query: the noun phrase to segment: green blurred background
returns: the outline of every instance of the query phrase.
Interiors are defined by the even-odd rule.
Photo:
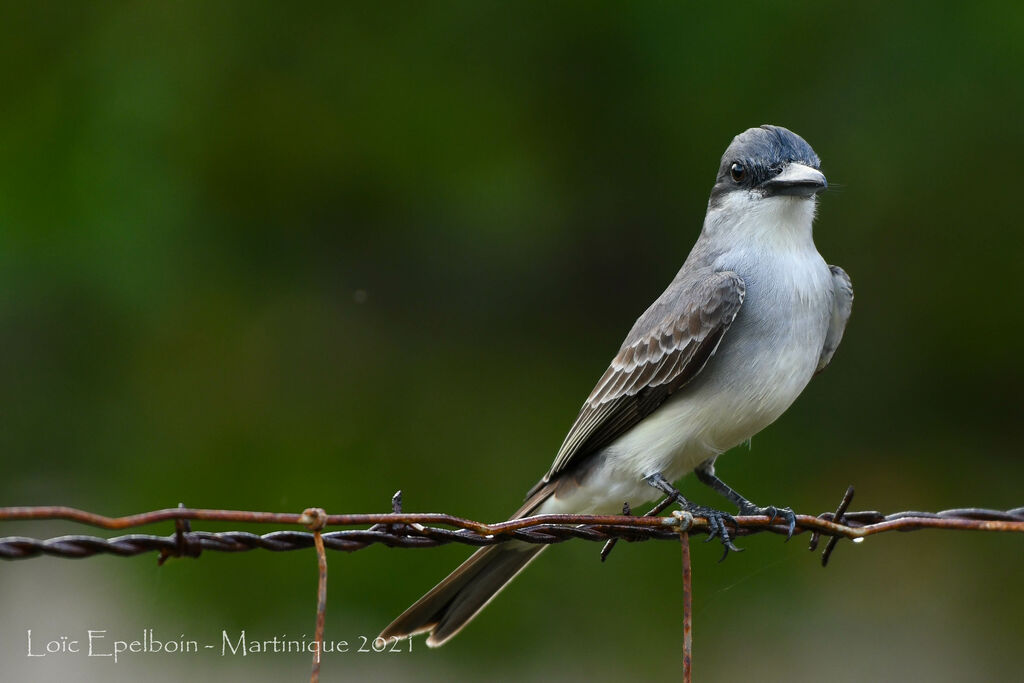
[[[0,25],[0,454],[0,505],[66,504],[116,516],[171,505],[294,511],[316,504],[332,512],[387,511],[392,492],[404,489],[406,509],[502,520],[548,466],[578,408],[636,317],[673,277],[698,233],[720,155],[734,134],[763,122],[788,126],[813,144],[833,187],[820,201],[816,238],[824,257],[852,274],[858,303],[836,360],[779,422],[719,462],[719,473],[751,498],[815,513],[834,508],[847,484],[857,485],[856,510],[1024,506],[1024,463],[1019,448],[1022,314],[1016,285],[1024,257],[1019,215],[1024,11],[1004,3],[910,4],[453,3],[281,4],[219,3],[4,3]],[[924,532],[841,544],[827,571],[805,549],[805,539],[745,538],[746,551],[718,565],[718,544],[695,546],[695,681],[1019,680],[1024,544],[1020,537]],[[129,640],[142,628],[219,643],[222,628],[259,638],[313,633],[315,556],[256,552],[155,564],[154,557],[33,560],[0,565],[0,657],[19,680],[304,680],[306,655],[236,658],[154,655],[123,661],[24,657],[26,628],[42,638],[100,627]],[[434,652],[417,640],[410,655],[338,655],[325,660],[325,680],[665,680],[679,677],[681,633],[679,550],[673,543],[622,544],[603,566],[594,545],[578,541],[548,552],[458,639]],[[376,547],[353,555],[331,554],[327,634],[332,640],[370,637],[469,553],[464,547],[409,551]],[[68,524],[4,524],[0,534],[44,535],[85,531]],[[687,480],[683,491],[708,504],[717,500]]]

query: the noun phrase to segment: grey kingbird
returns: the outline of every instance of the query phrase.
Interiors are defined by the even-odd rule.
[[[688,502],[670,484],[692,471],[698,479],[737,505],[741,514],[785,518],[791,535],[796,518],[790,508],[758,507],[716,477],[714,463],[721,453],[747,440],[778,418],[796,399],[815,374],[826,368],[841,340],[853,303],[851,280],[841,268],[827,265],[814,245],[812,231],[818,193],[828,186],[817,155],[801,137],[782,127],[764,125],[736,136],[723,155],[701,232],[686,261],[664,293],[639,317],[616,355],[583,406],[550,467],[513,517],[552,513],[608,514],[666,493],[692,514],[704,517],[729,551],[733,546],[726,525],[731,515]],[[460,631],[492,598],[547,546],[514,541],[480,549],[384,630],[382,638],[405,637],[429,631],[428,646],[439,646]]]

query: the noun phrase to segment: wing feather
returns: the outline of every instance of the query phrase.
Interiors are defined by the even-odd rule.
[[[854,297],[851,280],[847,273],[839,266],[829,265],[833,282],[833,298],[830,322],[816,372],[820,372],[826,368],[830,362],[842,339],[847,322],[850,316]]]
[[[616,439],[660,406],[670,396],[681,389],[699,373],[713,353],[740,310],[745,292],[744,282],[734,272],[728,271],[707,274],[681,293],[673,293],[680,301],[645,333],[631,334],[591,393],[566,437],[549,471],[533,490],[537,490],[552,479]],[[656,303],[648,313],[659,310]]]

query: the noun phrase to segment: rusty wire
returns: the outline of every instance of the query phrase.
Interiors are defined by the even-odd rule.
[[[321,658],[325,626],[325,616],[327,601],[327,561],[325,547],[322,538],[322,532],[327,516],[325,511],[320,508],[308,508],[302,514],[311,520],[306,526],[311,530],[318,557],[318,576],[317,611],[314,641],[317,645],[313,655],[310,683],[319,683],[320,678]]]
[[[677,540],[682,546],[683,610],[683,680],[691,680],[692,658],[692,582],[689,540],[692,534],[709,534],[708,520],[681,511],[665,517],[655,516],[669,505],[669,498],[645,516],[631,516],[628,504],[621,515],[540,515],[488,525],[447,514],[402,512],[400,491],[392,498],[392,513],[327,515],[322,508],[308,508],[302,514],[209,509],[173,508],[114,518],[63,506],[12,507],[0,508],[0,521],[67,520],[112,530],[132,528],[172,520],[176,529],[171,536],[133,534],[106,539],[82,534],[43,539],[14,536],[0,538],[0,559],[16,560],[46,555],[76,559],[104,553],[127,557],[157,551],[160,565],[169,557],[198,557],[203,551],[242,552],[257,549],[284,551],[316,548],[318,561],[316,640],[318,647],[314,655],[310,681],[318,683],[326,607],[327,567],[326,549],[354,551],[378,544],[401,548],[432,547],[453,543],[482,547],[513,540],[544,544],[560,543],[573,538],[604,542],[601,559],[605,559],[616,541]],[[840,538],[860,539],[883,532],[941,529],[1024,533],[1024,507],[1004,511],[975,508],[960,508],[935,513],[908,511],[885,515],[876,511],[847,512],[855,491],[851,485],[835,511],[816,516],[796,515],[795,533],[811,533],[809,549],[816,550],[821,535],[830,537],[821,557],[825,567]],[[189,524],[192,520],[265,524],[291,524],[304,526],[310,531],[284,530],[260,535],[245,531],[214,532],[194,531]],[[787,535],[787,527],[766,516],[736,516],[735,537],[765,532]],[[323,532],[326,527],[369,527]]]
[[[692,568],[690,546],[689,531],[680,527],[679,535],[682,553],[683,633],[683,643],[682,647],[683,661],[683,683],[691,683],[692,679],[692,594]]]
[[[44,555],[79,559],[99,554],[130,556],[156,551],[162,557],[198,556],[202,551],[239,552],[261,549],[280,552],[314,547],[314,533],[294,529],[259,534],[243,531],[210,532],[190,530],[188,521],[308,525],[313,521],[308,514],[259,512],[178,507],[114,518],[61,506],[0,507],[0,521],[31,520],[67,520],[107,529],[127,529],[175,519],[178,528],[169,536],[134,534],[108,538],[85,535],[68,535],[45,539],[14,536],[0,538],[0,559],[25,559]],[[628,541],[679,540],[678,517],[645,517],[621,515],[539,515],[490,525],[446,514],[401,512],[398,504],[393,513],[325,515],[323,527],[361,527],[321,533],[325,549],[355,551],[377,544],[403,548],[433,547],[453,543],[480,547],[514,540],[551,545],[573,539],[606,542],[614,538]],[[825,563],[838,538],[858,539],[884,532],[935,529],[993,531],[1024,533],[1024,507],[1004,511],[974,508],[951,509],[935,513],[908,511],[885,515],[875,511],[846,512],[852,489],[838,510],[816,516],[796,515],[796,533],[810,532],[812,550],[821,536],[831,537],[824,557]],[[786,527],[763,516],[736,516],[737,537],[763,532],[786,534]],[[689,532],[699,534],[708,532],[706,519],[695,517]]]

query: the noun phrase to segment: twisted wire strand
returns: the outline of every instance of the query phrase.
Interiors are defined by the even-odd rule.
[[[682,524],[689,533],[708,533],[707,520],[680,515],[660,517],[569,515],[540,515],[491,525],[437,513],[411,514],[398,511],[387,514],[327,515],[318,521],[329,526],[373,525],[365,529],[348,529],[321,533],[326,549],[354,552],[376,544],[398,548],[424,548],[456,543],[478,547],[515,540],[539,544],[553,544],[575,539],[604,542],[614,539],[629,541],[678,540]],[[151,552],[159,552],[162,559],[173,556],[197,556],[203,552],[244,552],[258,549],[279,552],[312,548],[315,534],[297,530],[274,531],[262,535],[244,531],[211,532],[190,530],[187,520],[312,524],[304,514],[175,508],[119,518],[109,518],[65,507],[0,508],[0,521],[54,519],[69,519],[106,528],[127,528],[167,520],[177,520],[177,531],[169,536],[130,534],[107,539],[89,535],[68,535],[45,539],[16,536],[0,538],[0,559],[15,560],[44,556],[82,558],[103,554],[128,557]],[[819,536],[859,538],[888,531],[910,531],[930,528],[1024,533],[1024,507],[1007,510],[961,508],[935,512],[907,511],[884,515],[875,511],[845,512],[841,510],[816,516],[798,515],[796,533],[811,532],[813,549]],[[763,532],[786,533],[786,528],[762,516],[736,516],[736,535],[743,536]]]

